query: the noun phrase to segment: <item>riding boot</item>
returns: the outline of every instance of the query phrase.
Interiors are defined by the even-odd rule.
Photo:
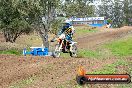
[[[63,45],[63,47],[62,52],[65,53],[65,45]]]

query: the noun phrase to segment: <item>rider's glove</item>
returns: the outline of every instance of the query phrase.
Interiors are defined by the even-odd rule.
[[[54,42],[56,40],[52,39],[51,42]]]
[[[51,42],[55,42],[56,39],[59,38],[60,35],[56,35],[51,41]]]
[[[55,42],[56,37],[55,37],[49,42]]]

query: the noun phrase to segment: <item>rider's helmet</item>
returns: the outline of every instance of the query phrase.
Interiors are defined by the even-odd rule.
[[[66,20],[62,23],[66,26],[71,26],[71,22],[68,20]]]

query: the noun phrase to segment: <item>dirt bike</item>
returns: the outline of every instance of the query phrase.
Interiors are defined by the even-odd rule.
[[[56,39],[58,43],[55,45],[55,49],[53,53],[53,57],[56,58],[56,57],[60,57],[61,52],[65,53],[69,53],[71,57],[77,57],[77,50],[76,43],[78,42],[72,42],[74,41],[70,42],[67,42],[65,38],[67,36],[65,34],[61,34],[59,37],[59,38]]]

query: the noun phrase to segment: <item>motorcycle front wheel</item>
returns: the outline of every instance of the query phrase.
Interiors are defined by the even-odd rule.
[[[55,51],[53,53],[53,57],[56,58],[60,57],[61,50],[59,49],[60,45],[58,44],[56,44],[55,47]]]

